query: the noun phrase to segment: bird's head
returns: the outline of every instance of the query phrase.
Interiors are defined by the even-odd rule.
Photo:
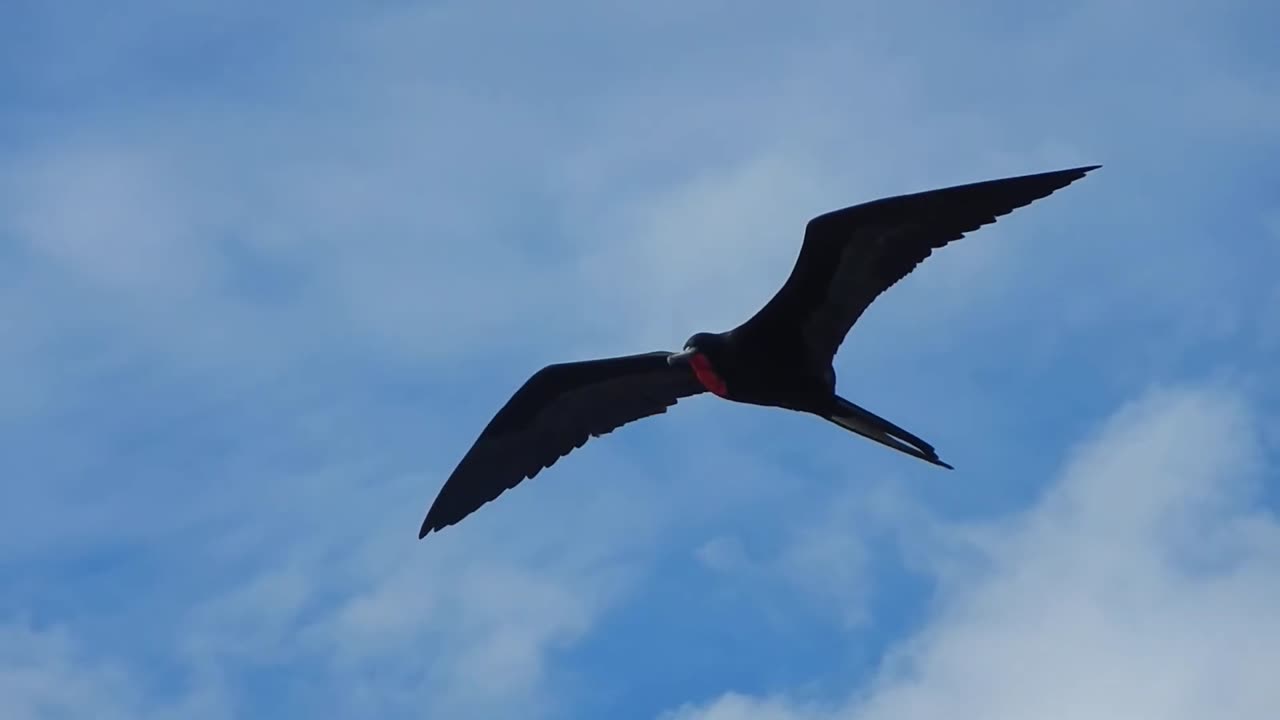
[[[722,335],[703,332],[691,336],[686,342],[682,351],[668,356],[668,363],[673,366],[683,364],[689,366],[706,389],[718,395],[728,397],[728,388],[720,370],[724,363],[720,362],[725,356],[726,340]]]

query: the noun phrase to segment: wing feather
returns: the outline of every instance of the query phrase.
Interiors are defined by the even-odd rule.
[[[603,436],[630,422],[664,413],[680,399],[705,391],[687,366],[669,367],[665,351],[611,358],[551,365],[536,372],[494,416],[445,483],[426,515],[419,537],[457,522],[524,480],[532,478],[574,450],[583,446],[590,438]]]
[[[1099,165],[1076,168],[986,181],[881,199],[822,214],[809,221],[800,253],[790,276],[773,298],[754,316],[734,332],[772,334],[798,329],[814,354],[832,358],[850,329],[878,296],[904,278],[935,251],[973,231],[1074,182]]]

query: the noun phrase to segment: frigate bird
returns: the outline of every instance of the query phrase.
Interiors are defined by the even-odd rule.
[[[801,249],[790,274],[776,294],[746,322],[724,333],[699,332],[690,337],[679,352],[662,351],[550,365],[534,373],[491,420],[451,474],[427,512],[418,537],[456,523],[525,479],[530,479],[588,441],[634,421],[666,412],[681,399],[708,392],[727,400],[808,413],[934,465],[951,468],[926,441],[836,394],[833,360],[845,337],[870,304],[939,248],[1073,182],[1100,166],[1095,165],[966,184],[880,199],[821,214],[807,222]]]

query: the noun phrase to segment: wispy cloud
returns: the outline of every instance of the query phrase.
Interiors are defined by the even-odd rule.
[[[1034,506],[1003,521],[934,529],[941,540],[932,568],[940,583],[936,610],[920,630],[897,644],[874,682],[835,705],[813,698],[755,697],[739,692],[667,715],[682,720],[790,720],[826,718],[932,718],[954,713],[992,718],[1098,718],[1148,716],[1192,719],[1219,712],[1240,718],[1267,718],[1280,699],[1266,669],[1280,662],[1280,625],[1266,609],[1280,601],[1280,523],[1273,513],[1256,506],[1261,482],[1274,482],[1275,468],[1264,461],[1253,407],[1237,393],[1217,387],[1156,390],[1117,412],[1090,442],[1077,449],[1061,474]],[[957,573],[955,556],[967,565]]]

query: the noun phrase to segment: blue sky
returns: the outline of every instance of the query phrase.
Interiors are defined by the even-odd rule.
[[[910,720],[929,718],[1268,718],[1280,701],[1271,668],[1280,666],[1280,291],[1280,60],[1271,38],[1280,10],[1253,2],[875,3],[580,2],[280,4],[9,2],[0,13],[0,704],[4,718],[651,718],[657,720]],[[510,392],[545,362],[675,347],[696,330],[723,330],[755,311],[787,274],[809,216],[882,195],[1092,162],[1102,171],[938,253],[863,316],[836,362],[842,393],[929,439],[958,470],[947,473],[803,417],[700,398],[588,446],[447,532],[416,541],[420,517],[469,442]]]

